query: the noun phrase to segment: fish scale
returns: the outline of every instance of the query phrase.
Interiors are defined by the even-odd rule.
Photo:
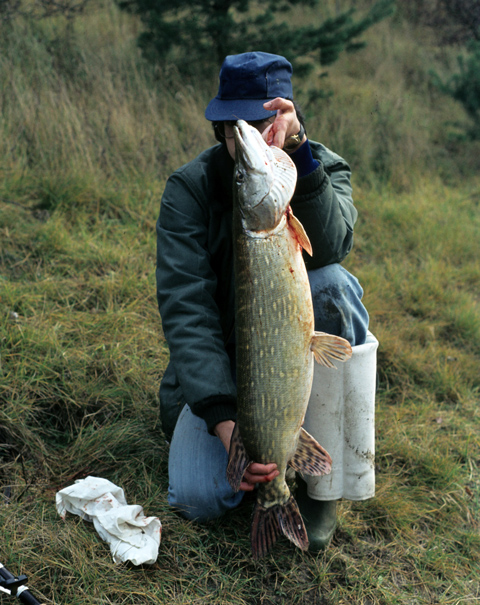
[[[269,148],[255,129],[240,120],[234,129],[236,146],[233,223],[236,311],[237,422],[232,436],[227,476],[233,488],[238,491],[245,470],[252,461],[265,464],[275,462],[280,473],[270,483],[259,483],[251,530],[252,553],[256,557],[265,555],[281,533],[302,549],[308,548],[308,539],[301,515],[285,479],[288,464],[301,473],[316,475],[328,473],[331,467],[330,456],[302,427],[311,389],[314,357],[320,363],[332,367],[332,359],[344,361],[352,354],[349,343],[338,337],[314,332],[314,318],[309,282],[302,254],[303,248],[311,252],[310,244],[301,224],[294,217],[289,205],[296,184],[296,169],[290,158],[279,149]]]
[[[238,420],[244,427],[243,440],[254,460],[265,463],[282,458],[281,466],[285,466],[297,448],[294,442],[288,450],[284,446],[286,435],[297,434],[303,420],[291,400],[299,399],[303,402],[309,397],[313,359],[309,346],[313,330],[311,298],[305,295],[309,288],[305,267],[288,261],[298,259],[299,254],[292,254],[292,249],[299,246],[288,228],[284,228],[278,234],[262,239],[247,236],[243,238],[238,250],[235,263],[236,279],[240,285],[237,289],[237,356],[238,362],[237,385],[241,400],[238,410]],[[299,394],[299,381],[303,388]],[[281,483],[280,478],[272,483]],[[258,435],[261,426],[263,432]]]

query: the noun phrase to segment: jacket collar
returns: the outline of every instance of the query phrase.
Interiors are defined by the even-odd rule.
[[[228,152],[226,146],[222,144],[218,144],[213,149],[212,163],[214,179],[216,186],[216,193],[217,199],[224,201],[226,207],[231,208],[233,201],[233,175],[235,163]]]

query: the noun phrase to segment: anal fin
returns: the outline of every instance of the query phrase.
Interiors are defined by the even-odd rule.
[[[239,430],[238,423],[236,423],[232,435],[229,452],[229,460],[227,468],[227,479],[235,492],[239,491],[241,482],[246,469],[251,461],[245,449]]]
[[[331,472],[332,459],[326,450],[306,431],[302,427],[300,434],[298,446],[294,456],[290,459],[289,463],[292,468],[298,472],[310,475],[317,476],[328,474]]]
[[[352,350],[350,343],[341,337],[321,332],[315,332],[311,344],[311,349],[313,352],[316,360],[320,365],[331,368],[336,368],[332,361],[333,360],[344,362],[351,358]]]

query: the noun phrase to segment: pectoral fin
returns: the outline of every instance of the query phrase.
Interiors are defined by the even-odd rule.
[[[229,460],[227,468],[227,479],[235,492],[239,491],[241,482],[246,469],[251,462],[251,461],[245,449],[238,426],[236,422],[232,435],[229,453]]]
[[[335,368],[332,360],[342,361],[343,362],[351,358],[352,352],[351,346],[348,341],[340,337],[321,332],[315,332],[311,342],[311,349],[313,352],[316,360],[320,365],[331,368]]]
[[[330,473],[331,469],[332,459],[326,450],[307,432],[302,428],[300,432],[300,436],[297,449],[293,457],[289,462],[290,466],[298,472],[315,476],[319,476]]]
[[[290,207],[287,215],[288,224],[289,228],[294,232],[296,238],[304,250],[305,250],[311,257],[313,253],[311,244],[309,239],[302,224],[294,215]]]

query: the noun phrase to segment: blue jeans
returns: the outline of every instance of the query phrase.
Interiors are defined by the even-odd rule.
[[[244,492],[234,493],[226,478],[228,455],[221,441],[208,433],[205,422],[191,412],[187,404],[178,419],[171,443],[169,457],[169,483],[168,500],[169,504],[179,510],[186,519],[204,522],[218,518],[226,512],[238,506],[243,498]],[[308,272],[312,294],[316,330],[342,336],[354,346],[365,343],[368,326],[368,314],[361,301],[363,291],[357,279],[337,263]]]

